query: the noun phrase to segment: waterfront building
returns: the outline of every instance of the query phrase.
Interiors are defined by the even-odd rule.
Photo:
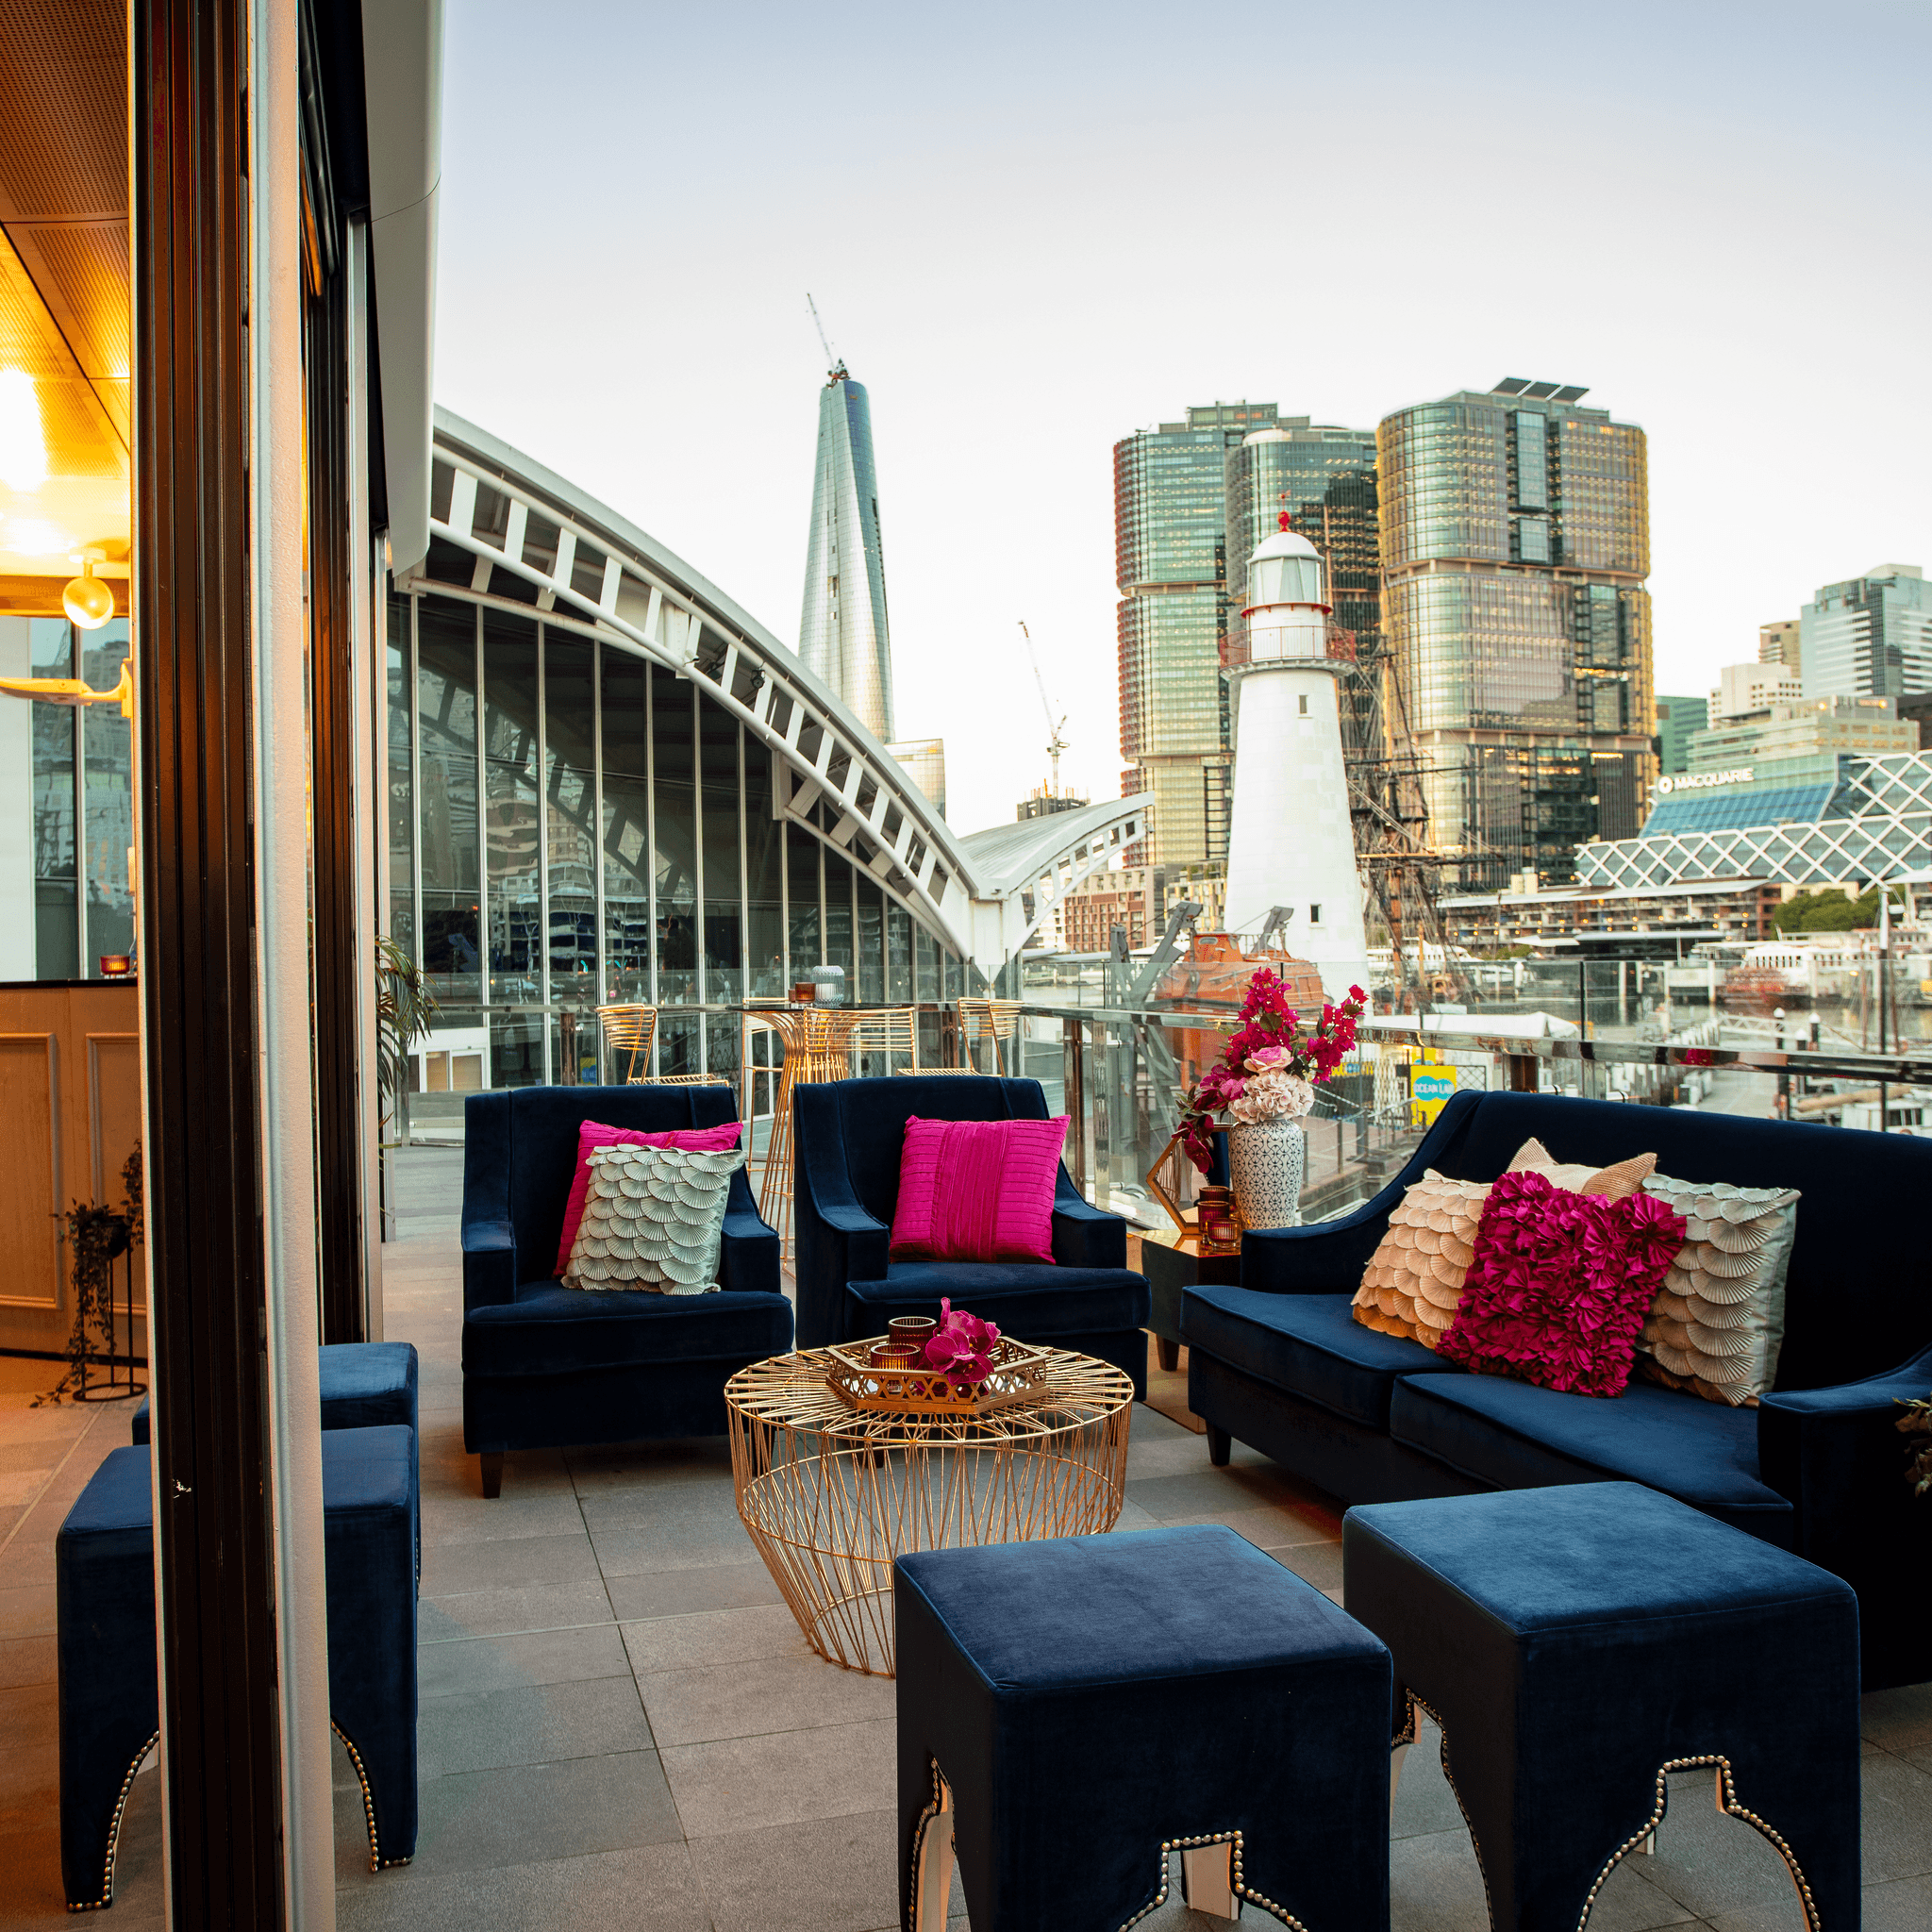
[[[1156,800],[1144,860],[1157,867],[1226,862],[1231,757],[1228,705],[1220,662],[1228,609],[1224,488],[1226,458],[1254,430],[1276,424],[1276,405],[1240,402],[1190,408],[1185,418],[1125,437],[1113,449],[1119,680],[1124,793],[1148,791]]]
[[[1719,684],[1709,694],[1707,723],[1712,726],[1751,717],[1766,715],[1774,705],[1797,701],[1802,694],[1799,675],[1780,662],[1769,663],[1760,661],[1723,667]]]
[[[1762,663],[1782,664],[1794,673],[1801,672],[1801,626],[1799,619],[1791,618],[1762,625],[1759,628],[1758,660]]]
[[[1100,954],[1110,950],[1113,930],[1123,929],[1129,949],[1146,947],[1158,940],[1164,928],[1163,915],[1155,892],[1154,870],[1143,863],[1098,873],[1064,900],[1060,949],[1074,953]]]
[[[1585,889],[1652,890],[1740,878],[1757,879],[1799,889],[1861,883],[1932,869],[1932,752],[1906,751],[1885,755],[1826,754],[1764,761],[1754,766],[1659,778],[1657,800],[1640,836],[1622,840],[1591,841],[1577,852],[1574,882]]]
[[[813,497],[798,651],[808,669],[883,742],[894,739],[892,672],[877,484],[867,391],[839,361],[821,389]]]
[[[1547,889],[1518,881],[1499,892],[1444,897],[1438,905],[1444,942],[1478,951],[1517,946],[1568,950],[1592,944],[1627,956],[1676,957],[1704,941],[1760,941],[1774,932],[1773,918],[1785,894],[1775,882],[1745,876],[1636,887],[1574,884]]]
[[[1880,755],[1918,749],[1918,726],[1897,717],[1894,699],[1826,697],[1775,703],[1762,709],[1725,718],[1690,736],[1683,772],[1699,774],[1745,768],[1768,770],[1786,761],[1843,753]]]
[[[1392,413],[1378,427],[1383,577],[1382,622],[1404,698],[1396,749],[1414,751],[1429,804],[1431,844],[1447,855],[1446,884],[1491,890],[1524,870],[1558,883],[1572,876],[1577,849],[1593,840],[1634,834],[1654,771],[1646,445],[1643,429],[1580,404],[1583,388],[1509,378],[1489,392],[1465,391]]]
[[[1873,566],[1860,577],[1822,587],[1800,615],[1803,695],[1896,696],[1932,690],[1932,597],[1919,566],[1890,563]]]
[[[1709,705],[1707,697],[1676,696],[1657,696],[1655,702],[1658,759],[1660,773],[1669,774],[1684,770],[1690,735],[1705,728],[1708,721]]]

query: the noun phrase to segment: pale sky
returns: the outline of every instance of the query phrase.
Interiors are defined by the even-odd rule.
[[[1416,5],[1357,7],[1074,5],[524,5],[451,0],[446,22],[437,396],[629,516],[792,644],[797,639],[823,362],[805,291],[872,401],[901,736],[944,735],[955,829],[1002,823],[1046,773],[1046,730],[1017,626],[1029,624],[1071,744],[1062,775],[1100,798],[1120,791],[1110,448],[1120,437],[1217,398],[1276,401],[1284,413],[1366,428],[1395,408],[1516,375],[1588,385],[1588,402],[1648,431],[1657,690],[1700,692],[1820,586],[1889,560],[1932,566],[1927,83],[1932,6],[1861,4]]]

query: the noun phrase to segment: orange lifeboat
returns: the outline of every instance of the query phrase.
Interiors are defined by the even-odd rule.
[[[1238,939],[1229,933],[1194,933],[1188,951],[1170,967],[1156,989],[1156,999],[1190,1010],[1225,1008],[1226,1020],[1218,1026],[1168,1030],[1168,1042],[1181,1064],[1182,1074],[1190,1090],[1221,1054],[1255,972],[1264,966],[1271,967],[1286,985],[1290,999],[1305,1024],[1312,1025],[1319,1018],[1325,996],[1318,968],[1282,949],[1273,947],[1252,954],[1243,952]]]

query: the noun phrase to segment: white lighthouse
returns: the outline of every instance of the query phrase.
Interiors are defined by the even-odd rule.
[[[1351,984],[1368,986],[1368,966],[1361,884],[1354,849],[1339,716],[1340,665],[1327,658],[1323,561],[1309,541],[1291,529],[1283,511],[1280,531],[1256,547],[1247,566],[1247,664],[1234,669],[1236,752],[1225,917],[1230,933],[1257,933],[1275,905],[1292,908],[1285,938],[1291,951],[1317,966],[1331,1002],[1344,997]]]

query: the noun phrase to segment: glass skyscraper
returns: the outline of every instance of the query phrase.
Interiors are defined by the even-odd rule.
[[[1143,860],[1157,867],[1225,866],[1231,790],[1228,701],[1219,658],[1228,607],[1225,460],[1250,431],[1275,424],[1276,405],[1240,403],[1189,408],[1186,419],[1124,438],[1114,448],[1117,615],[1124,796],[1148,791],[1156,800]]]
[[[1896,696],[1932,691],[1932,590],[1916,565],[1885,564],[1873,567],[1859,578],[1824,586],[1801,611],[1799,647],[1804,696]]]
[[[867,391],[849,376],[841,361],[821,391],[812,513],[799,639],[799,657],[882,742],[894,738],[891,662],[876,479]]]
[[[1510,378],[1490,392],[1466,391],[1389,415],[1378,427],[1383,584],[1382,619],[1403,691],[1407,746],[1415,750],[1429,805],[1432,844],[1447,856],[1448,883],[1469,891],[1500,889],[1511,874],[1530,870],[1551,883],[1570,880],[1580,843],[1634,835],[1654,773],[1646,441],[1642,428],[1579,406],[1583,389]]]

